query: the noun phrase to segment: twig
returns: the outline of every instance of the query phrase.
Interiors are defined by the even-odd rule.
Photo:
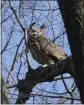
[[[24,31],[24,28],[19,19],[13,7],[12,6],[11,2],[10,1],[10,0],[9,1],[9,2],[11,9],[13,12],[17,20],[23,31]]]

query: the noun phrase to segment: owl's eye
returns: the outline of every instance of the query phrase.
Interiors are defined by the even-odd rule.
[[[38,34],[41,34],[41,31],[39,31]]]

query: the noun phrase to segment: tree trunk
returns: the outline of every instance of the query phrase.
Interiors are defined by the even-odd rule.
[[[59,4],[60,9],[64,22],[64,23],[66,30],[68,38],[68,39],[70,46],[72,54],[72,58],[74,63],[76,76],[75,81],[80,93],[81,102],[84,104],[84,0],[57,0],[58,2],[58,6]]]

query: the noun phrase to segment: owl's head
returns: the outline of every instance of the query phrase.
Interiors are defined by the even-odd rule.
[[[32,36],[32,35],[37,36],[45,36],[44,31],[45,26],[46,25],[42,24],[39,29],[36,29],[35,27],[35,23],[37,22],[33,22],[30,26],[29,31],[29,35]]]

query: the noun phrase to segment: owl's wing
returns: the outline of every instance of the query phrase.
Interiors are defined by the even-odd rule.
[[[68,55],[63,52],[56,44],[48,40],[47,38],[43,37],[38,37],[38,39],[42,52],[43,53],[49,57],[50,57],[54,58],[58,60],[66,58]]]

